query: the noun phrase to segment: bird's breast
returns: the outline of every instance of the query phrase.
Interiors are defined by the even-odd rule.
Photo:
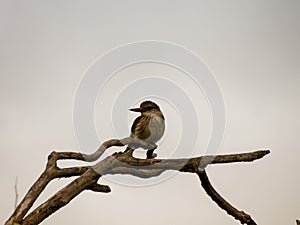
[[[150,133],[149,141],[154,143],[161,139],[162,135],[163,136],[165,128],[165,123],[163,118],[159,116],[151,116],[151,118],[149,122],[149,128],[151,135]]]

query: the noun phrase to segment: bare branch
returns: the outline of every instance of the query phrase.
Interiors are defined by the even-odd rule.
[[[83,154],[74,152],[52,152],[48,157],[48,162],[45,170],[35,183],[34,183],[25,196],[6,223],[7,224],[13,224],[13,222],[20,222],[24,217],[38,197],[48,184],[52,180],[56,178],[65,177],[76,176],[80,175],[88,169],[84,167],[78,168],[58,169],[57,164],[57,160],[70,159],[85,161],[91,162],[97,160],[104,152],[108,148],[112,146],[123,146],[132,143],[132,145],[144,148],[153,148],[153,146],[143,141],[133,138],[128,137],[120,140],[114,139],[109,140],[103,143],[95,153],[88,155]]]
[[[84,154],[72,152],[60,152],[56,153],[56,158],[57,160],[62,159],[68,159],[80,160],[88,162],[92,162],[95,161],[100,158],[105,151],[107,149],[113,146],[118,147],[127,146],[125,145],[131,144],[131,146],[139,147],[145,149],[151,149],[154,147],[153,145],[141,140],[134,138],[130,137],[126,137],[128,138],[118,139],[111,139],[107,141],[104,142],[97,150],[97,151],[91,154]]]
[[[270,152],[269,150],[262,150],[249,153],[233,154],[225,155],[209,156],[205,156],[183,159],[139,159],[132,157],[125,156],[123,153],[114,153],[115,160],[112,168],[107,168],[104,174],[129,174],[143,178],[146,178],[160,175],[163,172],[167,170],[177,170],[181,172],[186,172],[197,173],[199,168],[203,169],[209,164],[219,164],[241,162],[251,162],[258,159],[262,158]],[[102,164],[98,164],[93,167],[97,171],[97,167]]]
[[[70,168],[66,168],[62,169],[58,168],[56,170],[56,177],[54,178],[64,178],[62,177],[66,178],[74,176],[79,176],[81,175],[89,169],[89,167],[72,167]]]
[[[238,210],[225,200],[213,187],[210,182],[205,170],[198,170],[197,174],[201,182],[202,187],[205,189],[206,193],[210,196],[212,200],[216,202],[218,206],[224,210],[230,215],[241,222],[241,224],[256,225],[256,224],[249,215],[242,211]]]
[[[7,221],[5,225],[11,225],[15,223],[25,224],[38,224],[53,213],[69,203],[69,202],[84,190],[89,190],[106,193],[111,192],[110,187],[103,185],[97,183],[100,177],[107,174],[129,174],[144,178],[158,176],[166,170],[175,170],[183,172],[197,173],[202,182],[202,185],[213,200],[217,202],[219,206],[227,211],[228,213],[236,218],[242,215],[243,217],[240,221],[250,221],[247,214],[242,214],[242,212],[233,210],[231,205],[226,205],[224,201],[219,204],[215,197],[217,193],[209,182],[206,174],[202,172],[207,165],[212,164],[240,162],[250,162],[261,158],[270,152],[265,150],[249,153],[213,156],[206,156],[183,159],[137,159],[126,153],[116,153],[102,160],[93,166],[64,168],[60,168],[56,165],[58,160],[64,160],[68,159],[86,161],[95,161],[103,154],[106,149],[112,146],[123,146],[129,144],[146,149],[150,149],[154,147],[143,141],[133,138],[125,138],[120,140],[114,139],[104,142],[95,153],[88,155],[72,152],[53,152],[49,155],[47,164],[45,170],[29,190],[24,198]],[[71,177],[73,176],[79,176],[46,201],[39,206],[26,216],[29,210],[40,194],[51,180],[64,177]],[[207,180],[209,185],[207,187]]]
[[[62,207],[68,204],[70,201],[84,190],[89,189],[101,176],[92,169],[89,169],[79,177],[63,188],[45,202],[39,206],[32,212],[22,220],[21,225],[27,225],[38,224],[53,213]]]

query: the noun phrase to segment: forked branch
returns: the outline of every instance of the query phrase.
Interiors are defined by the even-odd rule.
[[[49,155],[47,164],[45,170],[32,186],[5,224],[10,225],[16,224],[29,225],[38,224],[53,213],[69,203],[69,202],[84,190],[88,190],[106,193],[110,192],[110,187],[103,185],[97,183],[100,177],[109,174],[128,174],[143,178],[148,178],[158,176],[166,170],[176,170],[176,171],[193,173],[197,174],[201,181],[202,186],[210,197],[224,210],[242,223],[252,225],[256,224],[249,215],[236,209],[232,206],[216,192],[210,183],[205,171],[206,166],[210,164],[218,164],[238,162],[250,162],[262,158],[271,151],[265,150],[257,151],[249,153],[225,155],[195,157],[186,159],[140,159],[132,157],[130,154],[121,152],[112,154],[99,162],[92,166],[75,167],[67,168],[60,168],[56,165],[58,160],[76,160],[92,162],[100,158],[106,149],[113,146],[124,146],[129,145],[149,149],[155,147],[143,141],[132,138],[125,138],[120,140],[114,139],[104,142],[95,153],[89,155],[73,152],[53,152]],[[64,177],[71,177],[73,176],[79,176],[43,203],[28,214],[33,204],[51,180]]]

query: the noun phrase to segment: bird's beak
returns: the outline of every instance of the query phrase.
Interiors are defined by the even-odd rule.
[[[144,110],[144,109],[140,107],[141,108],[135,108],[129,109],[130,111],[139,112],[143,112]]]

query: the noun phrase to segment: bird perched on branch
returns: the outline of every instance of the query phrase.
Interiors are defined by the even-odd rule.
[[[131,136],[147,142],[148,143],[156,146],[156,142],[161,139],[164,133],[165,127],[165,122],[163,114],[160,110],[159,106],[155,103],[151,101],[145,101],[141,103],[139,108],[135,108],[129,109],[130,111],[139,112],[142,114],[135,119],[131,128]],[[147,159],[155,158],[157,154],[153,153],[156,148],[150,149],[147,152]],[[133,152],[134,148],[130,144],[124,152]]]

